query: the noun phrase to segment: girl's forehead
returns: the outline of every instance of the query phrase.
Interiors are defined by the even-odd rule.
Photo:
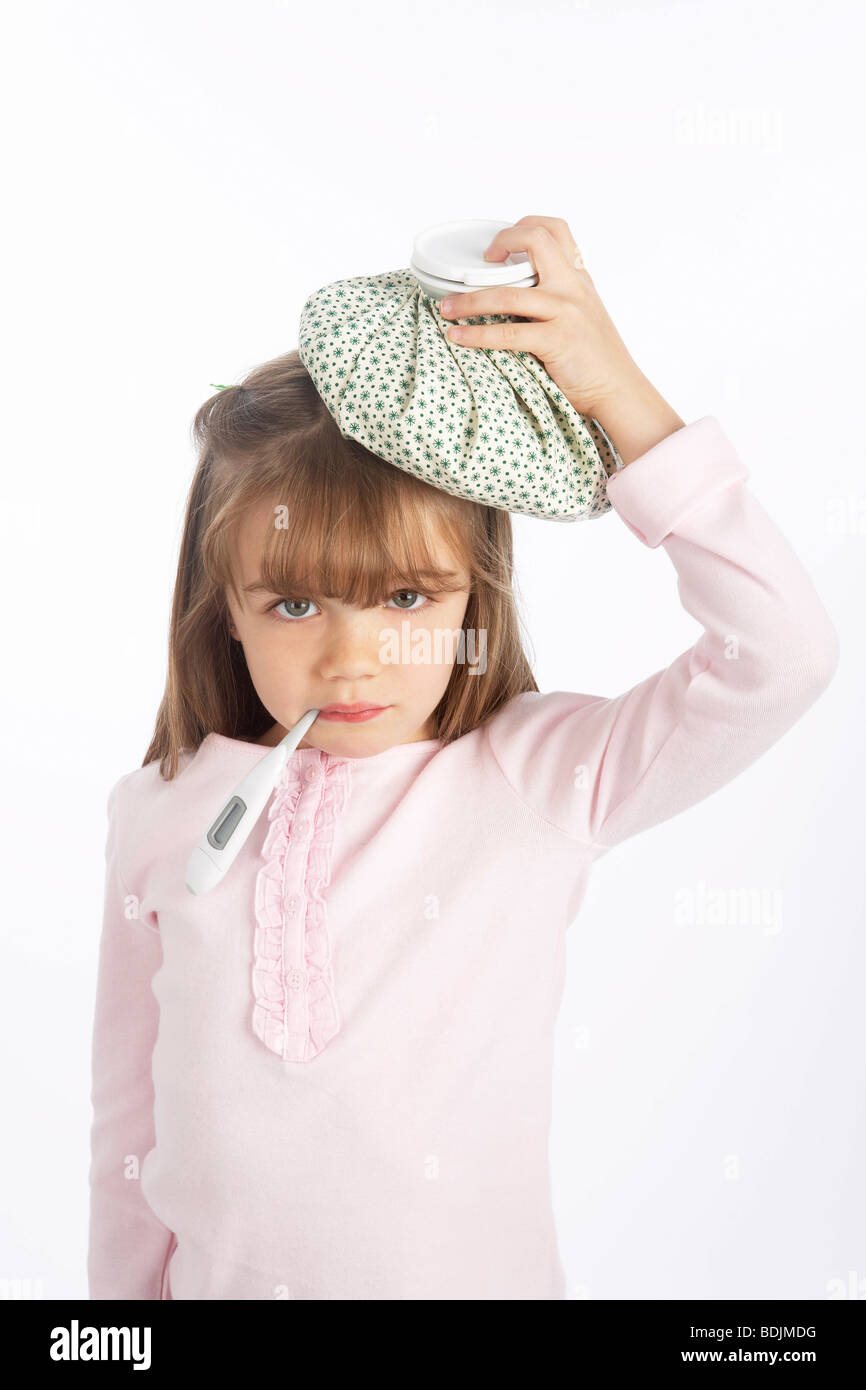
[[[263,552],[275,529],[287,536],[282,506],[267,498],[249,507],[234,529],[233,548],[237,563],[238,577],[241,586],[255,582],[260,575]],[[440,568],[455,571],[468,583],[470,574],[464,556],[455,550],[453,543],[437,526],[435,517],[431,517],[427,528],[426,541],[434,564]]]
[[[271,528],[275,525],[276,507],[268,501],[263,501],[248,508],[233,529],[234,549],[244,568],[258,564],[260,555]]]

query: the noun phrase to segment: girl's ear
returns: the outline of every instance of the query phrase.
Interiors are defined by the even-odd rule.
[[[231,603],[229,601],[227,591],[223,590],[222,597],[220,605],[222,618],[226,625],[231,638],[238,641],[241,640],[234,620]]]

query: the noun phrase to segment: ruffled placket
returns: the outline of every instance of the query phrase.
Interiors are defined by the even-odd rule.
[[[341,1022],[333,977],[325,891],[330,879],[332,848],[337,819],[349,798],[351,775],[348,761],[333,758],[316,748],[298,749],[287,760],[268,807],[269,826],[262,849],[263,864],[256,879],[252,1025],[257,1038],[286,1061],[307,1062],[317,1056],[340,1029]]]

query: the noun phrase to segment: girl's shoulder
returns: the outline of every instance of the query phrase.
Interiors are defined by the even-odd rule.
[[[180,753],[176,775],[172,778],[162,777],[159,758],[124,773],[114,783],[109,790],[106,807],[109,823],[117,825],[120,836],[129,845],[151,846],[164,843],[179,833],[184,834],[189,823],[196,822],[205,815],[212,799],[205,788],[207,755],[198,756],[201,750],[184,750]]]
[[[512,765],[520,757],[538,746],[539,741],[552,734],[571,715],[606,704],[609,697],[588,693],[556,690],[547,692],[537,691],[525,691],[514,696],[481,726],[497,758]]]
[[[584,793],[592,766],[601,761],[607,717],[616,702],[605,696],[590,693],[556,690],[547,692],[527,691],[514,696],[482,726],[490,753],[505,783],[524,805],[569,838],[592,844],[589,816],[593,798]]]
[[[202,827],[212,814],[214,801],[220,794],[219,770],[209,766],[207,751],[200,757],[201,749],[181,752],[176,775],[169,780],[161,775],[159,758],[122,774],[110,788],[106,805],[110,837],[119,848],[125,880],[136,888],[145,883],[154,863],[167,860],[182,845],[201,834]]]
[[[108,796],[108,808],[110,815],[121,801],[126,807],[146,804],[164,796],[176,794],[178,788],[184,784],[184,776],[196,756],[195,752],[184,750],[180,753],[176,775],[170,779],[163,777],[160,770],[160,759],[155,759],[148,763],[121,774],[111,787]]]

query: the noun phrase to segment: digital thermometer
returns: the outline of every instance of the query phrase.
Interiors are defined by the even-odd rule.
[[[186,871],[186,885],[190,892],[199,895],[206,893],[221,881],[248,837],[263,809],[287,760],[319,713],[317,708],[306,712],[289,731],[283,740],[256,764],[235,789],[190,856]]]

